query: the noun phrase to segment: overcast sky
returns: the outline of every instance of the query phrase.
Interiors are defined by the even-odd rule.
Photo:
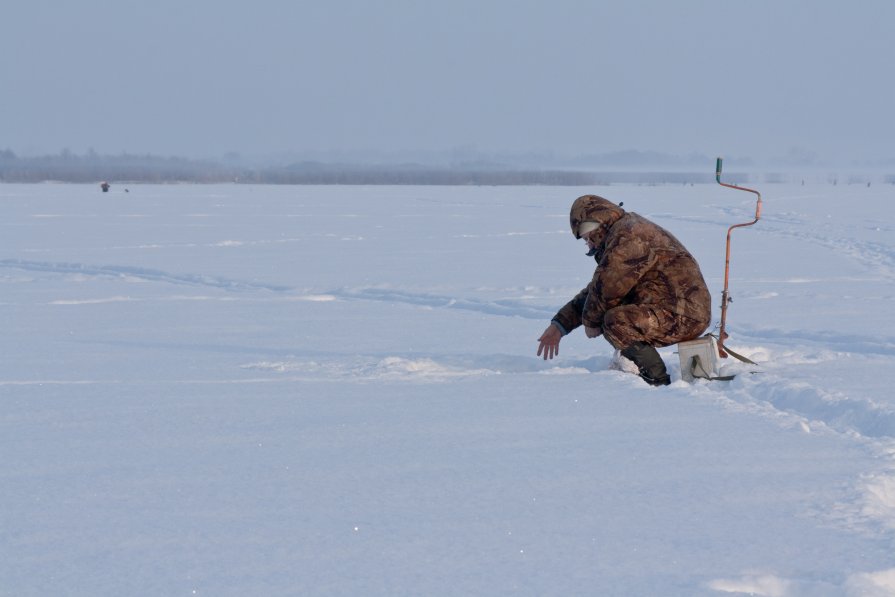
[[[63,150],[215,157],[231,152],[257,156],[288,152],[428,152],[471,146],[485,152],[545,151],[569,155],[629,150],[751,157],[760,160],[802,152],[833,161],[895,159],[895,73],[895,1],[776,1],[418,0],[76,0],[3,0],[0,24],[0,146],[26,156]]]

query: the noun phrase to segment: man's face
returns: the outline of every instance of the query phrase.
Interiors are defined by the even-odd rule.
[[[593,230],[582,235],[581,238],[585,240],[588,248],[587,256],[591,257],[595,255],[599,241],[600,230],[598,228],[597,230]]]
[[[593,250],[596,246],[598,242],[598,238],[599,230],[594,230],[582,235],[582,237],[585,241],[587,245],[589,250]]]

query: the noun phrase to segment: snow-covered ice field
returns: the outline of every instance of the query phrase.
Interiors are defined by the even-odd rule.
[[[759,367],[728,366],[740,373],[734,381],[684,383],[673,346],[661,350],[675,382],[669,388],[650,388],[635,376],[607,369],[613,349],[601,338],[588,341],[580,330],[563,340],[556,361],[536,359],[537,340],[553,313],[589,281],[594,265],[568,231],[568,207],[579,194],[598,193],[667,227],[697,255],[713,295],[717,323],[727,225],[752,219],[754,196],[713,185],[570,187],[341,187],[132,185],[101,193],[96,185],[0,185],[0,595],[9,595],[382,595],[663,595],[871,596],[895,593],[895,186],[757,185],[764,198],[763,220],[733,234],[729,346],[759,362]]]

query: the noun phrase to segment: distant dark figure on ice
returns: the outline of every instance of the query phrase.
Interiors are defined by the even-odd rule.
[[[597,265],[592,281],[557,313],[539,339],[538,355],[550,360],[557,354],[561,338],[579,326],[584,326],[587,337],[594,338],[603,335],[620,355],[635,363],[641,377],[650,385],[668,385],[671,381],[657,348],[696,338],[707,328],[711,320],[711,297],[696,260],[671,233],[643,217],[596,195],[586,195],[574,200],[570,214],[571,229],[576,239],[584,239]]]
[[[110,185],[108,182],[103,181],[100,185],[101,188],[104,193],[109,191]]]

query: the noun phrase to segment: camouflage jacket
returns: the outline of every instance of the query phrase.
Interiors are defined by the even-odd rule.
[[[605,313],[614,307],[631,304],[651,304],[668,310],[678,315],[705,322],[706,327],[711,319],[711,297],[697,262],[678,240],[668,231],[633,212],[625,213],[611,225],[597,248],[595,256],[598,266],[590,283],[552,318],[566,334],[582,324],[602,331],[602,324]]]

